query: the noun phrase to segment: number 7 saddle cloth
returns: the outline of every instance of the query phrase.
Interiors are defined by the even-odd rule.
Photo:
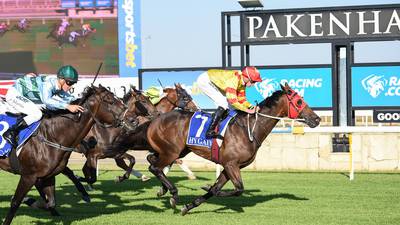
[[[203,147],[212,148],[213,138],[206,138],[206,132],[211,124],[212,116],[210,113],[202,112],[195,112],[192,117],[189,126],[189,132],[186,143],[187,145],[191,145]],[[230,121],[236,116],[237,112],[236,110],[229,110],[228,114],[219,124],[216,129],[216,130],[220,137],[223,137]],[[216,138],[217,140],[218,146],[221,146],[222,142],[221,138]]]

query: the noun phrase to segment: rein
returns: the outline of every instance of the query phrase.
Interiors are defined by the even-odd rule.
[[[252,143],[255,138],[253,134],[258,120],[258,115],[268,118],[279,120],[288,120],[292,121],[305,122],[305,119],[297,119],[302,110],[307,106],[302,97],[297,94],[297,92],[296,92],[291,89],[289,89],[286,94],[285,94],[288,100],[288,117],[283,117],[273,116],[266,114],[265,114],[258,112],[255,113],[255,122],[250,132],[250,114],[247,115],[247,129],[249,139]]]

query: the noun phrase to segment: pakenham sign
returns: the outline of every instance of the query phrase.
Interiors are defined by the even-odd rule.
[[[400,37],[400,8],[393,8],[384,7],[378,8],[327,10],[294,11],[290,13],[271,11],[260,11],[245,13],[242,22],[244,35],[243,42],[286,42],[292,40],[305,40],[309,41],[316,40],[320,41],[324,40],[347,39],[351,38],[358,39],[365,38]]]

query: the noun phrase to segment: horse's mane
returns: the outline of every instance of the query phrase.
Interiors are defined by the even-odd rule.
[[[276,105],[279,100],[279,98],[285,93],[282,90],[278,90],[276,91],[270,96],[263,100],[259,105],[261,107],[271,107],[275,105]]]
[[[132,92],[132,89],[130,89],[122,98],[123,103],[125,103],[126,104],[129,100],[131,96]]]

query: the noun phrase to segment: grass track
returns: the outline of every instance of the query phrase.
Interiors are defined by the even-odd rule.
[[[373,224],[400,224],[400,174],[372,174],[362,173],[356,174],[355,180],[350,182],[346,176],[340,173],[301,173],[255,172],[247,171],[242,173],[246,193],[240,197],[218,198],[212,198],[207,202],[191,211],[188,215],[182,217],[179,210],[183,203],[187,203],[195,197],[205,193],[199,188],[204,184],[213,182],[214,172],[196,172],[198,179],[193,181],[187,180],[182,172],[171,172],[169,176],[179,189],[180,203],[175,211],[169,207],[169,195],[160,199],[156,197],[158,181],[154,178],[145,183],[133,178],[120,184],[114,184],[114,177],[121,173],[116,171],[102,171],[94,191],[90,192],[92,199],[92,203],[88,204],[82,201],[72,185],[63,175],[58,176],[56,190],[58,209],[62,217],[52,217],[46,212],[35,209],[31,209],[24,205],[19,210],[12,224],[38,224],[42,225],[63,224],[67,225],[72,224],[139,224],[143,225],[176,224],[194,225],[199,224],[241,224],[245,225],[252,224],[319,224],[323,225],[334,224],[364,225]],[[0,190],[0,218],[3,219],[7,212],[10,198],[13,194],[19,177],[1,171],[0,176],[1,185]],[[30,191],[28,196],[38,196],[37,191]],[[224,189],[231,189],[233,185],[229,183]]]

